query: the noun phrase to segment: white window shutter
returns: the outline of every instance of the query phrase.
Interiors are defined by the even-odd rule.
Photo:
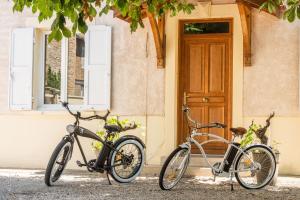
[[[32,81],[33,59],[34,32],[34,28],[18,28],[13,30],[12,34],[11,43],[10,68],[10,84],[9,97],[10,109],[15,110],[32,110]]]
[[[96,25],[90,26],[85,38],[85,79],[85,97],[86,105],[91,109],[101,110],[110,109],[110,99],[111,77],[111,27],[102,25]]]

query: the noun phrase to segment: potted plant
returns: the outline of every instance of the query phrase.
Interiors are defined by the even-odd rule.
[[[253,122],[252,123],[249,127],[246,134],[245,135],[242,139],[241,143],[241,147],[245,147],[249,145],[258,139],[261,144],[269,145],[269,138],[266,134],[267,130],[270,125],[270,120],[274,117],[275,113],[272,113],[268,118],[266,121],[266,125],[263,127],[260,125],[258,125]],[[278,166],[279,162],[279,152],[275,145],[278,145],[278,143],[274,141],[273,140],[273,144],[269,146],[271,147],[275,155],[276,163]],[[267,173],[263,171],[259,171],[256,175],[257,179],[258,182],[265,179],[265,178],[268,174]],[[269,185],[273,185],[272,186],[276,185],[278,174],[278,167],[277,167],[273,178]],[[253,155],[254,162],[255,161],[259,161],[265,155],[261,155],[261,153],[258,153]]]
[[[106,124],[111,125],[121,125],[123,127],[130,122],[128,119],[120,120],[119,121],[118,117],[109,117],[111,118],[107,119]],[[92,148],[97,157],[101,151],[103,144],[101,142],[97,141],[93,141],[91,145],[92,145]],[[111,134],[109,138],[106,139],[113,142],[114,142],[120,138],[120,133],[114,133],[116,134]],[[105,129],[102,129],[96,132],[96,133],[100,138],[104,140],[107,134]]]

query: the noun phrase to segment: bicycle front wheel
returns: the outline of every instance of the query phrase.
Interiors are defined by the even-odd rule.
[[[239,184],[243,187],[247,189],[259,189],[264,187],[269,184],[273,177],[276,170],[276,162],[275,157],[272,151],[267,147],[263,145],[254,145],[245,149],[244,152],[240,154],[235,165],[235,176]]]
[[[189,152],[188,148],[184,148],[179,146],[179,147],[174,150],[169,156],[165,162],[161,170],[159,178],[159,185],[162,190],[169,190],[176,186],[184,174],[187,168],[189,161]]]
[[[45,183],[47,186],[51,186],[59,179],[65,168],[70,158],[72,151],[73,148],[72,147],[73,144],[69,140],[63,139],[57,146],[54,151],[48,163],[48,165],[45,174]]]

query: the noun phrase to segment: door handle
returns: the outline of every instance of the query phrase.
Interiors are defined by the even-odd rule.
[[[184,100],[183,98],[184,105],[187,105],[187,98],[191,97],[187,95],[185,91],[184,93]]]
[[[203,97],[202,100],[202,101],[206,103],[210,100],[206,97]]]

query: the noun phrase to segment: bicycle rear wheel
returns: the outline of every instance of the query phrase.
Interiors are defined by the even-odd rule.
[[[259,189],[264,187],[269,184],[273,177],[275,173],[276,169],[276,162],[275,157],[272,151],[267,147],[263,145],[254,145],[245,149],[244,152],[240,154],[235,165],[235,176],[239,184],[243,187],[247,189]]]
[[[120,183],[128,183],[136,179],[136,178],[141,172],[144,164],[145,158],[145,154],[143,145],[137,140],[135,139],[121,139],[123,138],[119,139],[123,141],[116,145],[115,148],[117,151],[113,151],[110,156],[108,160],[109,165],[111,166],[110,173],[114,180]],[[120,152],[122,153],[117,153]]]
[[[162,190],[169,190],[176,186],[178,182],[179,182],[186,170],[189,162],[189,152],[188,148],[184,148],[179,146],[179,147],[174,150],[169,156],[165,162],[161,170],[159,178],[159,185]]]

